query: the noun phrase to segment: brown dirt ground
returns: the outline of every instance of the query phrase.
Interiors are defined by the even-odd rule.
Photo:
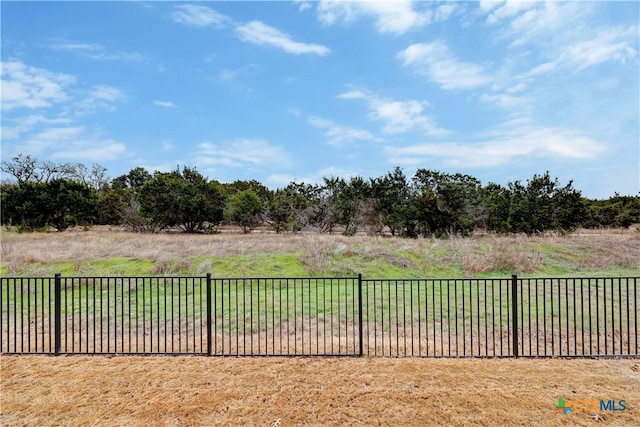
[[[0,426],[205,426],[226,425],[230,426],[359,425],[417,426],[430,425],[513,425],[586,426],[594,424],[640,426],[640,360],[493,359],[301,358],[247,358],[84,356],[59,357],[39,356],[1,356],[0,361],[1,375]],[[554,407],[560,396],[567,400],[588,399],[625,400],[627,408],[624,412],[573,412],[566,415]]]

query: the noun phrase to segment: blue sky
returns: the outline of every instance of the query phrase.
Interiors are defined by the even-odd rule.
[[[640,192],[639,3],[610,1],[532,2],[526,1],[420,2],[323,1],[282,2],[1,2],[2,118],[2,160],[22,152],[43,161],[97,163],[106,167],[111,178],[137,167],[166,171],[185,164],[220,182],[255,179],[274,189],[292,182],[319,182],[323,177],[382,176],[398,165],[411,177],[417,168],[471,174],[486,184],[525,180],[548,171],[564,185],[571,179],[587,198],[607,198],[616,192],[633,195]]]

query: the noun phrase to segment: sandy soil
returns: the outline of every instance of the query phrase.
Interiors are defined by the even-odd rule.
[[[0,360],[1,374],[0,426],[217,426],[366,425],[409,426],[440,425],[602,425],[640,426],[640,360],[472,359],[318,358],[208,358],[204,357],[2,356]],[[626,411],[572,411],[566,415],[555,407],[559,397],[566,400],[625,400]]]

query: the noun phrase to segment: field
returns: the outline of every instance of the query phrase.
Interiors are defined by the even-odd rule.
[[[167,275],[203,275],[209,271],[215,277],[257,277],[352,276],[360,273],[369,278],[418,278],[507,277],[512,273],[529,276],[541,276],[636,275],[640,270],[640,232],[626,231],[581,232],[566,236],[516,237],[480,236],[472,238],[428,239],[411,239],[313,234],[281,235],[263,233],[202,235],[168,234],[147,235],[97,229],[89,231],[76,230],[59,233],[32,233],[20,234],[2,231],[0,274],[7,276],[50,276],[60,271],[64,276]]]
[[[247,358],[84,356],[60,357],[36,356],[1,356],[0,426],[26,425],[259,425],[263,426],[318,425],[570,425],[640,425],[640,361],[636,359],[474,359],[261,357]],[[144,235],[98,230],[43,234],[2,234],[2,276],[49,276],[61,271],[65,276],[114,275],[179,275],[212,273],[213,277],[289,277],[358,274],[378,278],[457,277],[507,277],[513,272],[526,276],[637,276],[640,272],[640,234],[631,232],[580,233],[568,236],[451,238],[446,240],[300,235],[274,235],[268,234],[191,236],[179,234]],[[590,400],[625,400],[625,411],[581,410]],[[583,404],[565,415],[555,407],[559,398]]]

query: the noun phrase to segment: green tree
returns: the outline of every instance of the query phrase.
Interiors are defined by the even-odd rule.
[[[96,219],[97,192],[86,185],[66,179],[55,178],[47,182],[24,182],[20,185],[11,185],[3,187],[2,202],[2,223],[18,225],[22,231],[31,231],[50,226],[61,232],[71,226],[93,224]]]
[[[121,189],[126,189],[131,190],[135,193],[138,193],[142,187],[146,182],[152,178],[152,175],[145,169],[141,167],[136,167],[130,170],[127,174],[114,178],[111,183],[111,188],[116,190]]]
[[[220,184],[214,181],[209,181],[194,169],[184,167],[182,171],[178,169],[172,172],[166,173],[156,172],[153,177],[145,182],[140,189],[138,198],[140,205],[140,211],[143,216],[150,218],[153,226],[159,228],[176,227],[188,233],[207,231],[221,222],[225,199]]]
[[[308,205],[308,201],[298,189],[298,185],[294,183],[290,183],[287,187],[275,191],[266,207],[265,216],[265,221],[278,233],[283,232],[297,232],[301,230],[303,226],[303,215]]]
[[[97,204],[98,223],[105,225],[117,225],[121,224],[128,205],[130,204],[133,197],[133,191],[126,189],[109,189],[99,197]]]
[[[505,233],[509,232],[509,226],[508,222],[509,218],[510,196],[508,189],[498,184],[490,183],[481,189],[482,199],[482,211],[479,225],[488,230],[500,233]]]
[[[415,204],[419,228],[423,235],[444,235],[452,233],[468,234],[473,231],[479,220],[481,212],[481,203],[480,182],[474,177],[457,173],[453,175],[431,170],[418,169],[413,179],[416,190]]]
[[[383,222],[389,229],[392,235],[399,235],[415,237],[415,211],[413,207],[413,198],[411,186],[401,168],[395,167],[393,171],[380,178],[375,178],[371,180],[371,193],[374,200],[376,211],[380,213]]]
[[[366,202],[370,197],[371,191],[369,183],[359,176],[355,176],[350,178],[348,182],[343,179],[337,180],[336,197],[336,213],[338,223],[343,226],[345,235],[353,235],[358,231],[358,227],[363,225],[364,219],[367,213],[365,211],[368,206]]]
[[[225,219],[242,227],[244,233],[249,233],[254,227],[260,223],[259,215],[263,213],[264,206],[258,196],[252,189],[247,189],[231,195],[228,198],[224,213]]]
[[[8,225],[17,226],[19,231],[32,231],[46,227],[47,223],[47,205],[43,183],[37,183],[24,181],[20,184],[6,184],[2,186],[2,209],[0,209],[2,220],[2,224]]]
[[[544,232],[550,230],[565,232],[575,229],[585,219],[585,207],[580,192],[572,187],[572,181],[563,187],[559,187],[559,181],[551,179],[548,172],[541,176],[535,175],[528,181],[526,186],[519,181],[509,184],[509,190],[510,194],[508,228],[510,232],[532,234]]]
[[[622,196],[617,193],[614,196],[604,200],[585,200],[586,212],[585,219],[582,225],[589,228],[604,227],[629,227],[630,225],[640,223],[640,195],[634,196]]]
[[[98,197],[97,191],[85,184],[67,179],[53,179],[44,185],[45,191],[45,196],[48,204],[47,223],[59,231],[62,231],[69,227],[77,225],[86,225],[95,223],[97,215],[96,209]]]

